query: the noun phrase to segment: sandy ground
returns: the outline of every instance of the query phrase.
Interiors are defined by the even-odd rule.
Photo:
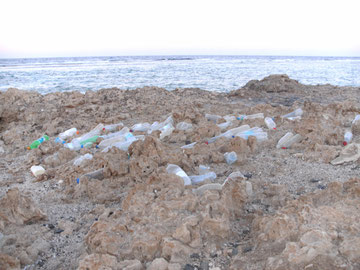
[[[177,89],[171,92],[160,88],[148,87],[132,90],[107,89],[83,94],[77,92],[42,94],[13,89],[0,93],[0,257],[0,269],[338,269],[360,269],[360,217],[358,212],[360,183],[358,178],[360,166],[357,155],[360,129],[351,122],[360,111],[360,88],[325,85],[311,86],[300,84],[284,75],[275,75],[260,81],[252,81],[242,88],[227,94],[209,92],[198,89]],[[74,152],[53,141],[59,133],[73,127],[78,129],[81,136],[101,123],[105,125],[121,122],[131,129],[133,124],[166,120],[170,115],[174,124],[184,121],[192,124],[192,129],[185,131],[176,129],[167,137],[160,139],[158,130],[151,133],[135,131],[133,135],[145,135],[145,140],[135,141],[126,152],[113,148],[106,154],[94,146]],[[199,164],[208,165],[218,178],[197,185],[184,187],[182,178],[166,173],[167,164],[177,164],[189,175],[197,175]],[[232,138],[222,138],[213,143],[208,143],[209,139],[225,131],[246,124],[253,127],[260,127],[269,135],[267,140]],[[223,117],[216,123],[205,118],[205,114],[237,116],[261,113],[274,119],[277,125],[277,130],[269,130],[262,119],[233,120],[230,127],[222,131],[217,125],[226,121]],[[279,139],[288,131],[302,135],[302,141],[283,150],[275,147]],[[37,149],[27,150],[28,144],[45,133],[51,138]],[[207,190],[199,195],[195,189],[205,185],[225,182],[221,190]],[[300,119],[293,121],[280,117],[301,107],[304,112]],[[89,152],[94,158],[77,166],[73,165],[74,158]],[[32,165],[42,165],[47,173],[35,179],[30,170]],[[238,160],[229,166],[224,159],[224,152],[236,151]],[[345,130],[353,130],[353,143],[346,147],[342,146]],[[351,161],[332,166],[331,161],[347,153]],[[104,173],[100,180],[83,175],[99,169]],[[197,141],[195,148],[185,150],[180,147]],[[230,177],[231,173],[240,171],[244,177]]]

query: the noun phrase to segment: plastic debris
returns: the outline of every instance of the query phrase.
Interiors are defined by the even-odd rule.
[[[224,155],[225,159],[227,163],[228,164],[230,165],[236,162],[237,160],[237,155],[234,151],[232,152],[226,152]]]
[[[35,165],[31,167],[31,171],[35,177],[39,176],[45,173],[45,170],[42,166],[38,165],[40,166],[35,166]]]
[[[146,122],[147,123],[139,123],[132,126],[131,128],[133,131],[146,132],[149,130],[150,130],[151,126],[150,124]]]
[[[161,140],[168,136],[172,134],[173,130],[175,129],[171,123],[169,123],[160,129],[161,133],[160,134],[160,138]]]
[[[166,171],[170,174],[174,174],[181,177],[184,181],[184,185],[191,185],[191,180],[188,176],[178,165],[172,164],[168,164]]]
[[[71,150],[78,150],[84,147],[86,147],[91,146],[93,142],[95,142],[98,137],[103,129],[104,127],[104,125],[102,124],[98,124],[96,127],[89,132],[77,138],[73,139],[70,143],[66,143],[65,146]],[[96,140],[95,138],[96,136]]]
[[[235,136],[240,137],[246,140],[247,140],[249,136],[253,136],[257,138],[258,141],[264,141],[268,139],[267,132],[265,132],[261,129],[263,128],[255,127],[248,130],[241,132],[240,132],[233,136]]]
[[[182,146],[181,149],[190,149],[194,147],[197,142],[193,142],[193,143]]]
[[[264,118],[264,114],[262,113],[256,113],[258,114],[246,115],[241,115],[235,119],[239,120],[252,119],[259,119]]]
[[[232,122],[228,121],[230,122],[226,122],[219,124],[216,125],[222,130],[226,129],[231,126]]]
[[[184,122],[180,122],[176,125],[176,129],[185,131],[190,129],[192,128],[192,124],[190,123]]]
[[[40,144],[41,144],[45,141],[48,141],[49,139],[49,138],[45,133],[45,135],[38,139],[34,141],[30,144],[31,145],[27,147],[28,150],[38,148]]]
[[[292,112],[285,115],[281,116],[282,118],[286,118],[293,121],[294,120],[301,119],[301,117],[303,114],[303,110],[301,108],[297,108],[296,110]]]
[[[191,180],[192,184],[197,184],[202,182],[208,179],[213,180],[215,180],[217,176],[214,172],[208,172],[208,173],[200,175],[196,175],[190,176],[189,177]]]
[[[84,155],[83,155],[76,159],[75,160],[73,163],[73,165],[77,166],[81,165],[82,162],[86,160],[91,160],[93,157],[94,156],[88,153]]]
[[[79,134],[79,133],[75,127],[70,129],[69,129],[59,134],[58,137],[59,138],[62,140],[64,140],[75,135],[75,134]]]
[[[287,132],[278,142],[276,148],[280,148],[285,149],[291,147],[292,144],[300,142],[302,140],[302,136],[298,134],[294,135],[293,133],[289,132]]]
[[[276,128],[276,124],[272,118],[268,117],[267,116],[264,120],[266,125],[268,129],[271,129],[275,130]]]
[[[205,174],[209,172],[210,172],[210,167],[208,166],[203,165],[199,165],[198,171],[199,173],[199,175]]]
[[[344,135],[344,139],[343,144],[345,146],[350,143],[353,137],[353,135],[351,131],[346,131]]]
[[[205,114],[205,118],[209,121],[213,121],[215,123],[222,118],[221,116],[217,115]]]

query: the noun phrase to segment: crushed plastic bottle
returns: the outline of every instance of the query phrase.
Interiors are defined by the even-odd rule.
[[[172,164],[168,164],[167,168],[166,169],[167,173],[172,174],[174,174],[182,178],[185,186],[187,185],[191,185],[191,180],[188,176],[178,165]]]
[[[356,115],[352,122],[352,124],[356,124],[354,123],[360,120],[360,114],[359,114],[357,115]]]
[[[73,139],[70,143],[66,143],[65,146],[71,150],[78,150],[84,147],[87,147],[92,145],[93,141],[96,141],[97,137],[96,136],[99,136],[104,127],[104,125],[102,124],[98,124],[96,127],[89,132],[77,138]],[[95,136],[96,137],[96,139],[94,140]],[[90,139],[89,140],[89,141],[86,140]]]
[[[277,130],[276,129],[276,124],[272,118],[268,117],[267,116],[264,120],[266,125],[268,128],[269,129]]]
[[[75,127],[70,129],[69,129],[59,134],[58,137],[59,138],[62,140],[64,140],[75,135],[75,134],[79,134],[79,133]]]
[[[192,128],[192,124],[190,123],[184,122],[180,122],[176,125],[176,129],[185,131],[190,129]]]
[[[198,168],[199,175],[205,174],[210,172],[210,167],[208,166],[203,165],[199,165],[199,170]]]
[[[292,112],[285,115],[281,116],[282,118],[286,118],[293,121],[294,120],[301,119],[301,117],[303,114],[303,110],[301,108],[297,108],[296,110]]]
[[[146,122],[144,123],[140,123],[136,124],[131,127],[131,130],[136,131],[143,132],[147,132],[151,127],[152,126],[148,123]]]
[[[168,124],[161,128],[160,131],[161,131],[160,136],[160,140],[161,140],[168,136],[172,134],[173,130],[175,129],[171,123],[168,123]]]
[[[121,121],[120,123],[114,124],[112,124],[104,126],[102,130],[105,131],[111,132],[117,130],[119,130],[117,129],[121,126],[125,126],[124,125]]]
[[[253,136],[256,137],[259,142],[267,140],[268,138],[267,132],[263,131],[262,128],[256,127],[240,132],[234,135],[235,137],[239,137],[244,139],[247,140],[249,136]]]
[[[182,146],[181,149],[190,149],[194,147],[197,142],[193,142],[193,143]]]
[[[345,146],[350,143],[353,137],[353,135],[351,131],[346,131],[344,135],[344,139],[343,144]]]
[[[84,155],[83,155],[76,159],[75,160],[73,163],[74,166],[77,166],[81,165],[82,162],[86,160],[91,160],[93,157],[94,156],[88,153]]]
[[[218,123],[216,122],[222,118],[222,117],[218,115],[205,114],[205,118],[209,121],[211,121],[215,123]]]
[[[227,115],[222,118],[224,118],[226,122],[231,122],[236,120],[236,117],[232,115]]]
[[[101,151],[107,153],[112,147],[115,147],[121,150],[126,152],[132,143],[138,140],[144,140],[145,136],[143,135],[139,135],[137,136],[130,136],[124,140],[122,141],[118,141],[107,146],[106,145],[105,149]]]
[[[227,163],[228,164],[230,165],[236,162],[237,160],[237,155],[234,151],[232,152],[226,152],[224,155],[225,159]]]
[[[193,184],[197,184],[202,182],[208,179],[211,180],[215,180],[217,176],[214,172],[208,172],[208,173],[200,175],[196,175],[190,176],[189,177],[192,183]]]
[[[256,113],[258,114],[246,115],[241,115],[235,119],[238,119],[236,120],[255,119],[259,119],[264,118],[264,114],[262,113]]]
[[[160,130],[164,127],[169,124],[173,125],[174,123],[172,116],[169,116],[166,120],[160,123],[156,121],[157,122],[155,122],[151,125],[149,131],[148,129],[148,134],[151,134],[153,131]]]
[[[290,132],[287,132],[278,142],[278,143],[276,146],[277,149],[281,148],[285,149],[291,147],[294,143],[298,143],[299,142],[303,139],[301,135],[299,134],[294,134]]]
[[[219,124],[216,125],[222,130],[226,129],[231,126],[232,122],[228,121],[230,122],[226,122]]]
[[[34,141],[30,144],[31,145],[27,147],[28,150],[38,148],[40,144],[41,144],[45,141],[48,141],[49,139],[49,138],[45,133],[45,135],[38,139]]]

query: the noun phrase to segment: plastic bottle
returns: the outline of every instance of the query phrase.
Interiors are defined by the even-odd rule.
[[[181,149],[190,149],[194,147],[197,142],[193,142],[193,143],[182,146]]]
[[[236,137],[240,137],[246,140],[247,140],[249,136],[253,136],[257,138],[258,141],[264,141],[268,139],[267,132],[263,131],[262,128],[256,127],[240,132],[234,135]]]
[[[172,174],[174,174],[181,177],[184,181],[184,185],[191,185],[191,180],[188,176],[178,165],[172,164],[168,164],[167,168],[166,169],[167,173]]]
[[[358,114],[358,116],[357,114],[352,122],[352,124],[353,124],[359,120],[360,120],[360,114]]]
[[[208,172],[208,173],[200,175],[196,175],[190,176],[189,177],[192,183],[193,184],[197,184],[202,182],[208,179],[213,180],[215,180],[217,176],[214,172]]]
[[[226,122],[231,122],[236,120],[236,117],[232,115],[227,115],[222,118],[224,118]]]
[[[73,163],[73,165],[77,166],[81,165],[81,163],[85,160],[91,160],[93,157],[94,156],[88,153],[84,155],[83,155],[76,159]]]
[[[192,128],[192,124],[190,123],[185,122],[181,122],[176,125],[176,129],[185,131],[190,129]]]
[[[292,112],[285,115],[281,116],[282,118],[286,118],[290,120],[293,120],[301,118],[302,114],[303,114],[303,110],[301,108],[297,108],[296,110]]]
[[[230,122],[226,122],[219,124],[216,125],[222,130],[227,129],[230,125],[231,127],[232,122],[228,121]]]
[[[133,131],[146,132],[151,128],[151,125],[150,124],[146,122],[147,123],[139,123],[132,126],[131,128]]]
[[[94,142],[96,141],[97,137],[96,137],[95,141],[93,138],[96,136],[99,136],[104,127],[104,125],[102,124],[98,124],[96,127],[89,132],[77,138],[73,139],[70,143],[66,143],[65,146],[66,147],[72,150],[78,150],[82,148],[82,147],[86,147],[90,145]],[[88,141],[86,140],[91,139]],[[83,144],[85,143],[86,145]]]
[[[104,126],[102,130],[104,131],[108,131],[111,132],[117,130],[119,126],[124,126],[122,122],[116,124],[112,124]]]
[[[268,128],[269,129],[277,130],[276,129],[276,124],[273,120],[272,118],[268,117],[267,116],[264,120],[266,125]]]
[[[238,133],[245,131],[250,129],[250,126],[248,125],[242,125],[242,126],[235,128],[229,130],[224,133],[218,136],[221,137],[232,138],[234,136]]]
[[[58,137],[56,137],[54,141],[56,142],[54,143],[58,143],[65,144],[66,142],[66,141],[61,139]]]
[[[220,119],[222,118],[221,116],[217,115],[205,114],[205,118],[209,121],[211,121],[215,123]]]
[[[276,148],[279,148],[277,149],[284,147],[284,145],[288,142],[290,138],[294,136],[293,133],[289,132],[287,132],[278,142]]]
[[[101,152],[107,152],[113,147],[115,147],[123,151],[128,151],[128,149],[132,143],[140,139],[142,140],[146,137],[143,135],[137,135],[139,136],[135,136],[129,137],[129,138],[122,141],[118,141],[111,144],[105,147],[105,149]]]
[[[227,163],[228,164],[230,165],[236,162],[237,160],[237,154],[234,152],[226,152],[224,155],[225,159]]]
[[[27,147],[28,150],[38,148],[40,144],[44,142],[44,141],[48,141],[49,139],[49,138],[45,133],[45,135],[38,139],[32,142],[29,147]]]
[[[164,126],[164,127],[160,129],[161,133],[160,134],[160,139],[162,139],[170,135],[173,131],[175,129],[171,123],[168,124]]]
[[[160,123],[156,121],[157,122],[155,122],[151,125],[149,131],[148,129],[148,134],[151,134],[153,131],[160,130],[164,127],[169,124],[173,125],[173,120],[172,116],[169,116],[166,120]]]
[[[258,114],[247,115],[245,119],[253,119],[264,118],[264,114],[262,113],[256,113]]]
[[[69,129],[59,134],[58,137],[59,138],[62,140],[64,140],[70,137],[71,137],[76,134],[80,134],[79,133],[75,127],[70,129]]]
[[[199,170],[198,168],[199,175],[201,175],[206,174],[210,172],[210,167],[203,165],[199,165]]]
[[[351,131],[347,131],[346,133],[345,131],[343,145],[345,146],[351,142],[353,135]]]

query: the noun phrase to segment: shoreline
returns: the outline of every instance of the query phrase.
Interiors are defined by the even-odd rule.
[[[358,159],[332,166],[331,161],[344,154],[344,148],[351,150],[347,157],[357,156],[353,153],[360,142],[360,129],[352,124],[354,117],[360,113],[360,87],[342,87],[327,85],[303,85],[285,75],[272,75],[261,80],[250,81],[242,88],[226,94],[197,89],[178,89],[171,91],[155,87],[145,87],[132,90],[106,89],[85,92],[59,92],[42,95],[36,92],[13,89],[0,93],[0,171],[2,175],[0,199],[4,206],[0,213],[0,267],[36,269],[97,269],[101,266],[111,269],[159,269],[160,265],[166,269],[218,269],[294,269],[312,265],[316,268],[327,269],[340,265],[356,268],[360,265],[357,249],[359,245],[358,228],[353,226],[360,217],[357,210],[360,181],[358,175],[360,164]],[[135,141],[125,152],[114,148],[106,153],[94,147],[72,151],[54,142],[56,135],[75,126],[80,134],[85,134],[101,123],[107,125],[121,123],[130,129],[136,124],[165,121],[170,115],[175,126],[184,121],[193,125],[191,130],[174,129],[170,135],[160,140],[160,131],[151,132],[133,131],[133,136],[144,135],[144,140]],[[207,165],[218,177],[193,186],[184,186],[182,178],[166,173],[167,164],[177,164],[189,175],[199,175],[199,165]],[[210,144],[210,139],[242,124],[260,128],[267,133],[267,140],[261,141],[254,138],[221,138]],[[276,143],[288,132],[301,135],[302,140],[286,149],[276,149]],[[241,115],[259,114],[273,118],[277,125],[276,130],[268,130],[263,119],[241,119]],[[45,134],[51,138],[36,149],[25,150],[30,143]],[[300,119],[293,121],[280,117],[301,107],[304,112]],[[200,194],[192,191],[206,184],[222,184],[221,190],[207,190]],[[47,170],[43,176],[36,178],[29,172],[32,165],[41,165]],[[226,164],[224,153],[235,151],[238,159],[234,164]],[[74,160],[85,153],[94,156],[77,167],[73,165]],[[348,147],[342,146],[346,130],[353,130],[354,136]],[[102,168],[103,172],[102,180],[85,175]],[[219,115],[218,123],[207,120],[205,114]],[[222,130],[218,125],[226,122],[232,118],[229,128]],[[196,147],[187,150],[180,147],[194,142]]]

